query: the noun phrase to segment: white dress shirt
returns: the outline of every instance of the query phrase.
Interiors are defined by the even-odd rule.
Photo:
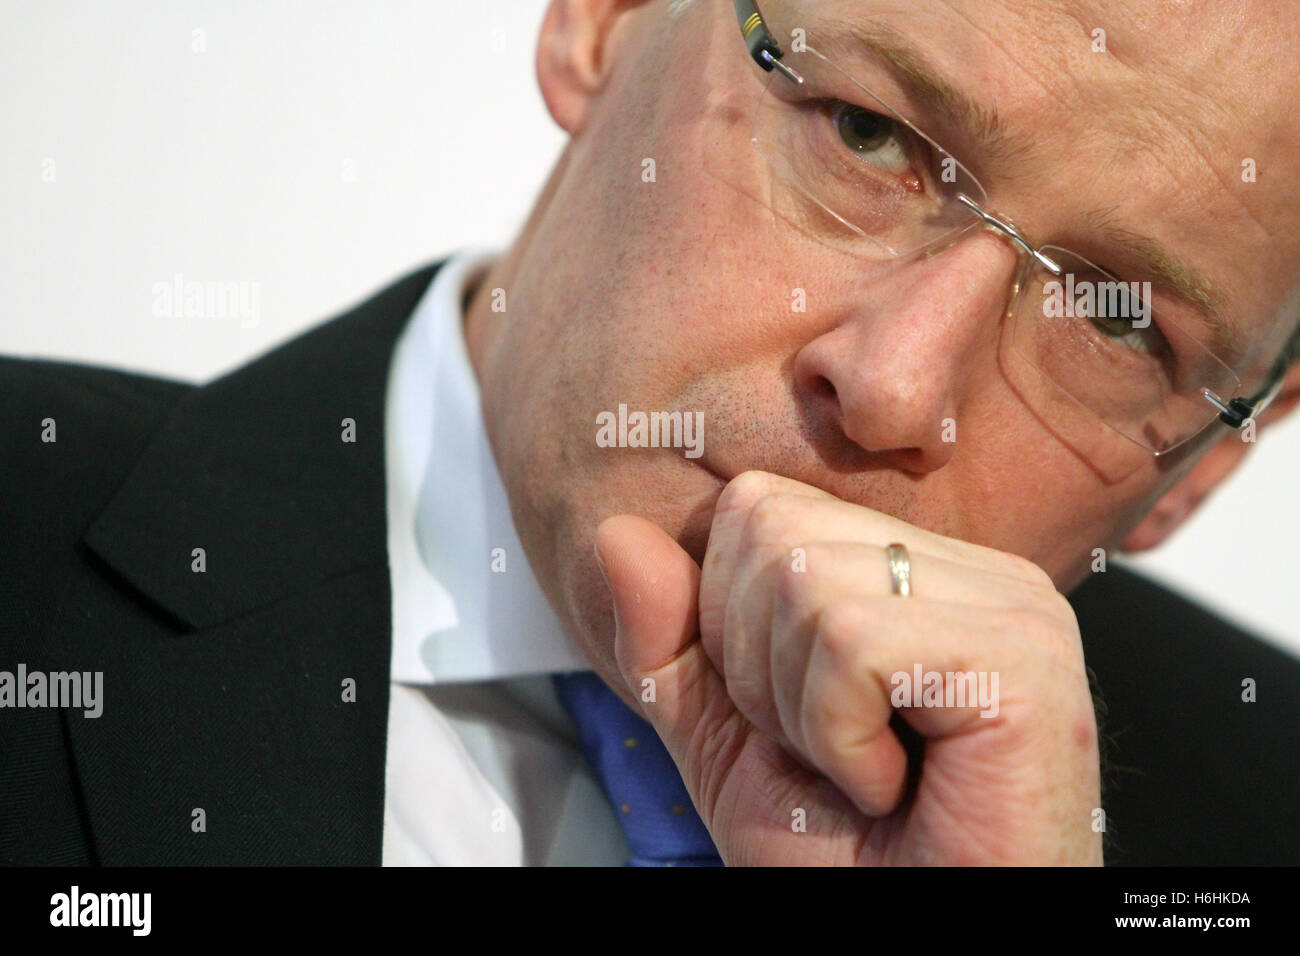
[[[464,338],[462,296],[491,263],[495,254],[476,250],[454,255],[437,273],[398,340],[390,366],[385,403],[385,452],[393,633],[383,838],[383,865],[621,865],[628,858],[622,831],[613,809],[577,745],[575,730],[551,686],[550,672],[590,669],[541,593],[515,532],[506,495],[485,432],[477,383]]]

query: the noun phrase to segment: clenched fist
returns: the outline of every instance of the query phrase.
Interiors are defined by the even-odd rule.
[[[609,517],[597,531],[597,550],[615,602],[617,662],[627,684],[671,754],[724,861],[729,865],[1101,864],[1101,835],[1093,826],[1100,788],[1096,724],[1077,624],[1070,607],[1041,569],[1020,557],[937,535],[796,482],[759,471],[733,478],[718,500],[702,570],[661,528],[634,516]],[[900,541],[910,552],[912,596],[893,594],[886,547]],[[948,684],[923,696],[914,677],[975,674],[963,702]],[[913,764],[890,719],[897,714],[925,741]]]

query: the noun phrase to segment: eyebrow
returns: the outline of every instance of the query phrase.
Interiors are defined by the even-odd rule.
[[[1227,317],[1224,308],[1226,297],[1221,288],[1201,272],[1180,261],[1158,240],[1119,226],[1110,225],[1108,221],[1114,210],[1114,206],[1091,211],[1085,217],[1100,233],[1105,242],[1124,249],[1160,284],[1196,308],[1210,333],[1211,341],[1207,346],[1214,355],[1234,367],[1245,354],[1245,337],[1241,329]]]
[[[945,80],[939,71],[897,29],[877,21],[818,23],[816,31],[809,29],[809,34],[827,39],[827,49],[838,48],[852,55],[875,54],[889,65],[919,101],[937,113],[952,126],[969,131],[989,155],[1006,161],[1026,155],[1031,145],[1014,140],[993,105],[983,105]],[[1245,353],[1244,336],[1223,310],[1226,297],[1221,288],[1206,275],[1181,261],[1159,239],[1108,223],[1116,206],[1089,212],[1084,216],[1109,244],[1121,248],[1160,285],[1195,308],[1210,334],[1209,350],[1231,366]],[[858,44],[856,49],[845,40]]]
[[[893,27],[874,21],[820,23],[814,35],[829,40],[827,48],[840,48],[850,55],[873,54],[883,59],[906,84],[915,97],[951,124],[968,131],[976,137],[985,151],[996,156],[1009,158],[1028,151],[1030,144],[1013,141],[995,107],[982,105],[964,92],[948,83],[919,50],[908,42],[905,36]]]

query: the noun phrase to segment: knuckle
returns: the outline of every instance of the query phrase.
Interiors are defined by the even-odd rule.
[[[777,573],[775,585],[775,598],[778,605],[789,608],[798,606],[802,601],[807,590],[807,572],[797,569],[793,562],[783,560]]]
[[[1055,591],[1055,583],[1047,572],[1036,563],[1019,555],[1007,553],[1006,558],[1008,569],[1033,585]]]
[[[1048,613],[1044,607],[1036,603],[1025,603],[1005,608],[1002,613],[1003,622],[1008,632],[1017,637],[1038,640],[1051,634],[1055,629],[1052,615]]]
[[[780,562],[774,580],[775,607],[787,612],[801,608],[807,611],[814,611],[839,597],[851,599],[861,591],[861,583],[845,573],[855,567],[853,560],[858,546],[851,543],[815,541],[796,545],[801,553],[796,561],[792,547],[772,545],[768,550],[771,559]]]
[[[1050,593],[1043,593],[1043,613],[1055,624],[1057,632],[1073,646],[1079,643],[1079,630],[1076,616],[1073,608],[1066,597],[1053,589]]]
[[[811,682],[805,687],[798,710],[798,726],[790,731],[791,738],[798,741],[808,759],[816,766],[825,771],[841,763],[841,756],[848,741],[861,733],[863,728],[861,715],[855,707],[841,695],[830,693],[826,686],[817,682]]]
[[[837,542],[814,541],[798,545],[803,549],[805,571],[801,576],[810,580],[834,580],[839,570],[838,566],[843,558],[852,556],[846,554],[846,550],[858,548],[856,545]]]
[[[800,715],[800,738],[805,755],[819,769],[825,770],[829,764],[834,752],[833,738],[835,734],[833,716],[820,696],[811,690],[804,697]]]
[[[770,692],[765,681],[761,681],[758,676],[751,673],[737,673],[734,668],[725,675],[724,680],[728,696],[742,714],[754,724],[765,723],[771,708]]]
[[[1003,622],[1007,631],[1021,641],[1028,654],[1056,671],[1062,668],[1083,673],[1084,669],[1081,645],[1072,610],[1062,597],[1060,601],[1050,600],[1009,608],[1004,611]]]
[[[718,499],[717,510],[728,512],[748,510],[770,491],[770,478],[765,472],[752,470],[738,474],[728,482]]]
[[[767,495],[758,500],[750,509],[743,533],[743,540],[746,545],[752,546],[763,543],[778,543],[790,522],[791,502],[786,496],[776,495]]]
[[[837,669],[849,666],[862,654],[867,636],[862,616],[856,606],[847,602],[832,602],[818,613],[815,640],[831,667]]]

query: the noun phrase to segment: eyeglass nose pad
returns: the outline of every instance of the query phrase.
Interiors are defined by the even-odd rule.
[[[956,198],[983,222],[985,228],[998,233],[1012,241],[1033,259],[1054,275],[1060,276],[1063,270],[1060,265],[1034,247],[1020,231],[1012,219],[993,215],[964,193],[958,193]]]
[[[1026,251],[1032,254],[1033,249],[1020,233],[1014,222],[1007,218],[1001,218],[990,213],[964,193],[958,193],[957,200],[967,207],[969,211],[982,221],[984,228],[997,232],[1014,241]]]

